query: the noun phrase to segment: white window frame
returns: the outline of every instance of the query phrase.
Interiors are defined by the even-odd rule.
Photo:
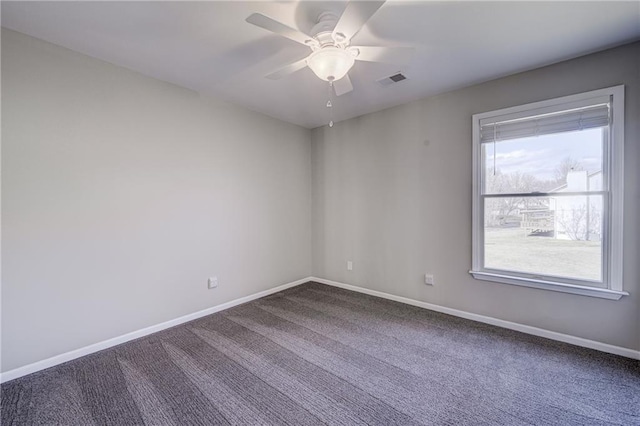
[[[472,168],[473,177],[472,222],[472,268],[470,272],[475,279],[595,297],[617,300],[628,293],[623,290],[623,252],[624,144],[624,85],[612,87],[478,114],[472,116],[473,163]],[[534,274],[513,273],[507,271],[484,268],[484,198],[482,192],[482,155],[480,139],[480,123],[494,118],[496,122],[536,115],[541,112],[553,112],[567,109],[574,105],[586,105],[603,98],[610,100],[611,121],[609,127],[609,136],[605,144],[603,162],[604,184],[607,191],[603,198],[603,279],[604,287],[597,287],[580,284],[580,280],[565,280]]]

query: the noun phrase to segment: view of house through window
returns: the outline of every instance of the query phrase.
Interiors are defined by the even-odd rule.
[[[603,156],[607,127],[600,127],[582,130],[511,139],[482,144],[484,209],[484,268],[594,281],[594,286],[603,281],[602,259],[603,195]],[[545,196],[535,196],[540,192]]]
[[[472,115],[473,135],[472,268],[469,272],[477,279],[617,300],[627,294],[623,288],[623,261],[624,86],[617,86]]]

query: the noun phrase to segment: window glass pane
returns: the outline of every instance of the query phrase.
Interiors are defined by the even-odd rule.
[[[485,268],[586,280],[602,281],[602,248],[603,198],[599,195],[583,196],[531,197],[520,198],[506,197],[485,197],[484,262]]]
[[[484,194],[498,193],[560,192],[597,191],[603,190],[602,174],[603,166],[603,128],[593,129],[508,140],[482,144],[482,155],[484,166]]]

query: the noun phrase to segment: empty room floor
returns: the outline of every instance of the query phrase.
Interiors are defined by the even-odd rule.
[[[640,362],[565,344],[316,283],[309,283],[3,384],[2,387],[2,425],[109,425],[310,424],[361,425],[465,424],[539,425],[640,424]]]

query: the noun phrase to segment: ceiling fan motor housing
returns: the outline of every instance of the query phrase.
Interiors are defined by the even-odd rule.
[[[339,17],[332,12],[326,11],[321,13],[318,17],[318,21],[311,30],[311,34],[319,43],[321,47],[335,44],[335,41],[332,36],[332,32],[337,24]]]

